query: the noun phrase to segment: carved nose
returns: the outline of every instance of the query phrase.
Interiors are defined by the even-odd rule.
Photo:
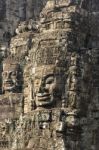
[[[48,91],[48,89],[47,91],[46,86],[44,81],[42,81],[39,89],[39,93],[49,92]]]
[[[7,74],[7,75],[6,79],[9,80],[10,78],[10,74]]]
[[[48,90],[44,87],[40,87],[39,89],[39,93],[46,93],[44,92],[48,93]]]

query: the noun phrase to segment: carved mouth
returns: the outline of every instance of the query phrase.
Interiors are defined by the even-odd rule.
[[[11,81],[5,81],[4,84],[6,90],[12,90],[15,86],[15,84]]]
[[[15,84],[11,83],[13,82],[7,81],[5,83],[6,86],[13,86]]]
[[[46,93],[39,93],[37,94],[36,94],[38,101],[48,101],[51,97],[51,95]]]

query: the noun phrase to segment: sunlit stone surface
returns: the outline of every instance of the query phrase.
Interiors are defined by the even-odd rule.
[[[23,0],[19,1],[7,0],[3,1],[1,0],[0,3],[0,150],[99,150],[99,75],[99,38],[98,34],[99,30],[98,28],[99,24],[99,4],[98,0],[30,0]]]

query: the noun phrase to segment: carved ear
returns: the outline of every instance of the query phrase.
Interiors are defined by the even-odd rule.
[[[2,88],[2,94],[6,93],[5,92],[3,85]]]
[[[36,104],[34,99],[32,100],[31,101],[31,110],[35,110],[36,108]]]

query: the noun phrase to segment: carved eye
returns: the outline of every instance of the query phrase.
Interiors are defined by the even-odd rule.
[[[35,85],[39,85],[39,80],[35,80]]]
[[[3,72],[2,75],[2,76],[6,77],[7,76],[7,72]]]
[[[46,80],[46,84],[52,84],[54,82],[54,78],[52,77],[48,77]]]
[[[40,84],[38,83],[40,82],[36,82],[36,85]]]
[[[12,72],[11,74],[12,76],[16,76],[16,72]]]

